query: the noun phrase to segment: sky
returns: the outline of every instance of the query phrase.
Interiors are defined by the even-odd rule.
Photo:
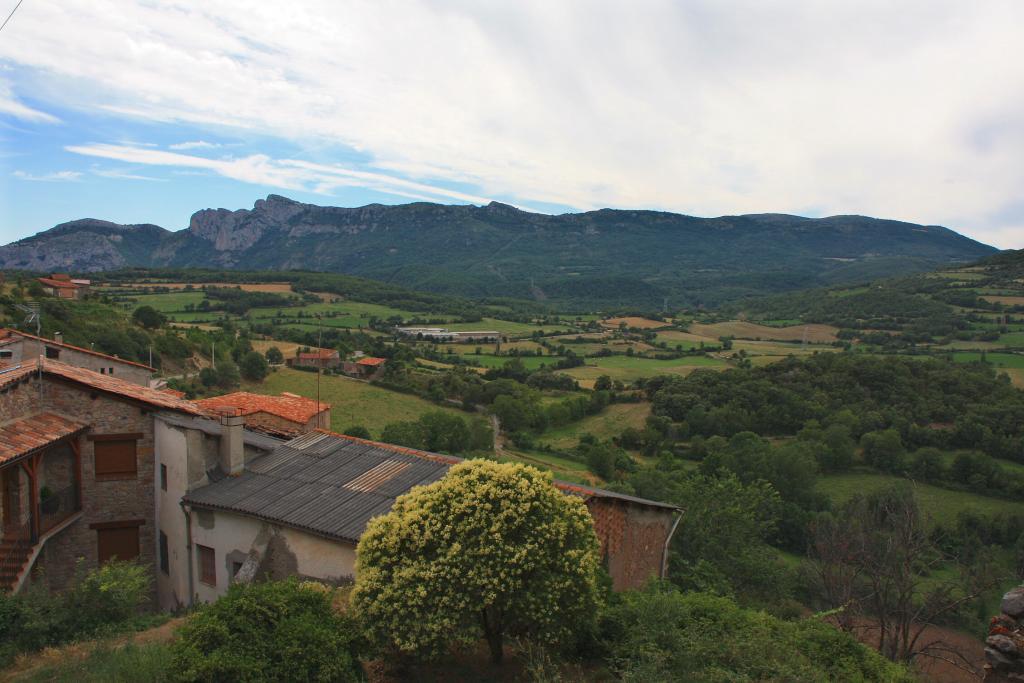
[[[658,209],[702,216],[776,212],[813,216],[857,214],[942,225],[1001,248],[1024,248],[1024,2],[1017,0],[777,0],[454,0],[446,2],[375,0],[291,0],[277,3],[236,0],[25,0],[0,34],[0,244],[19,239],[68,220],[86,217],[183,229],[199,208],[247,208],[270,192],[321,205],[349,206],[416,201],[482,204],[495,200],[550,214],[610,207]],[[17,1],[0,0],[0,21]]]

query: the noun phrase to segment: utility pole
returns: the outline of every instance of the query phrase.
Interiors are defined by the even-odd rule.
[[[319,428],[323,428],[322,421],[322,414],[319,412],[321,407],[320,392],[320,378],[323,364],[322,345],[322,315],[317,313],[318,334],[317,367],[316,398],[318,412],[317,423]]]
[[[212,344],[211,357],[211,361],[212,369],[216,370],[215,357],[215,341],[213,341]]]

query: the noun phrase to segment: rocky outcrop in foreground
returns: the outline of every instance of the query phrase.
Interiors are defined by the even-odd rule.
[[[1001,605],[1002,613],[991,620],[989,634],[986,640],[985,654],[987,659],[985,683],[1024,683],[1024,586],[1013,589],[1004,595]]]

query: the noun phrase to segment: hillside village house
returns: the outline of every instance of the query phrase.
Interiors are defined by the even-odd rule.
[[[246,428],[276,436],[290,438],[318,428],[328,428],[330,424],[330,404],[316,401],[291,393],[285,392],[278,396],[272,396],[242,392],[236,392],[229,394],[195,401],[200,408],[209,413],[215,413],[226,408],[235,409],[246,419]]]
[[[315,349],[311,351],[302,351],[297,348],[295,357],[291,358],[287,358],[285,362],[288,367],[301,367],[325,369],[330,369],[338,367],[341,363],[340,353],[336,350],[328,349]]]
[[[460,459],[314,430],[288,441],[248,427],[247,421],[264,419],[240,398],[205,405],[119,378],[43,357],[0,368],[0,480],[2,484],[0,578],[4,589],[17,591],[33,580],[58,590],[68,585],[79,557],[89,569],[114,557],[136,560],[153,569],[155,603],[166,610],[218,597],[232,581],[299,575],[331,582],[353,579],[355,548],[369,518],[389,511],[395,498],[415,486],[437,480]],[[640,586],[650,575],[664,575],[669,541],[679,517],[676,507],[567,483],[557,483],[566,494],[583,497],[591,511],[605,561],[616,589]]]
[[[38,278],[37,280],[42,287],[45,294],[59,298],[72,299],[81,299],[90,292],[91,280],[77,279],[72,279],[68,274],[53,274],[48,278]]]
[[[123,359],[88,349],[64,343],[60,333],[56,333],[53,340],[40,337],[18,330],[0,328],[0,363],[14,365],[33,360],[41,356],[51,360],[58,360],[74,366],[92,370],[103,375],[111,375],[142,386],[155,386],[156,369],[147,365]]]
[[[383,372],[387,359],[383,358],[367,356],[363,356],[350,360],[346,360],[342,365],[342,371],[349,376],[361,379],[371,380],[378,376]]]

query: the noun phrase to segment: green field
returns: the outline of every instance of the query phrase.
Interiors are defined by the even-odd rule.
[[[628,427],[643,429],[646,417],[650,414],[650,403],[619,403],[610,405],[598,415],[589,416],[576,422],[548,430],[538,437],[539,441],[561,450],[572,448],[577,445],[581,434],[588,433],[601,440],[606,440],[619,435]]]
[[[916,496],[923,510],[937,522],[945,524],[954,522],[959,512],[972,509],[983,514],[1005,513],[1012,514],[1024,514],[1024,502],[1011,501],[983,496],[969,492],[953,491],[921,483],[913,484]],[[815,488],[840,504],[858,494],[864,494],[879,490],[906,480],[892,475],[861,473],[851,473],[823,476]]]
[[[474,361],[487,368],[500,368],[516,357],[506,356],[495,356],[480,354],[482,355],[469,355],[464,357],[470,361]],[[518,357],[527,369],[532,370],[539,368],[543,365],[552,366],[559,361],[562,357],[554,356],[539,356],[532,355]]]
[[[1007,347],[1024,348],[1024,332],[1010,332],[999,336],[999,343]]]
[[[1024,354],[996,353],[988,353],[984,355],[986,361],[996,367],[1007,368],[1024,369]],[[954,361],[964,363],[976,362],[982,360],[982,354],[973,352],[958,352],[953,354]]]
[[[556,479],[588,485],[600,485],[602,480],[589,472],[585,464],[577,461],[551,454],[538,451],[506,448],[502,452],[500,460],[522,462],[538,468],[551,471]]]
[[[326,375],[321,377],[320,394],[322,402],[331,403],[331,430],[342,431],[351,426],[364,425],[374,437],[379,437],[384,426],[391,422],[415,420],[425,413],[440,410],[467,418],[469,416],[461,411],[441,406],[415,396],[391,391],[362,382],[342,377]],[[316,397],[316,373],[281,368],[268,376],[262,384],[243,386],[245,390],[266,394],[277,394],[289,392],[312,398]]]
[[[638,379],[663,374],[688,374],[697,368],[723,369],[727,367],[727,362],[706,356],[691,356],[670,360],[659,360],[633,356],[617,355],[605,357],[586,359],[587,365],[561,371],[588,385],[602,375],[607,375],[613,379],[628,382]]]

